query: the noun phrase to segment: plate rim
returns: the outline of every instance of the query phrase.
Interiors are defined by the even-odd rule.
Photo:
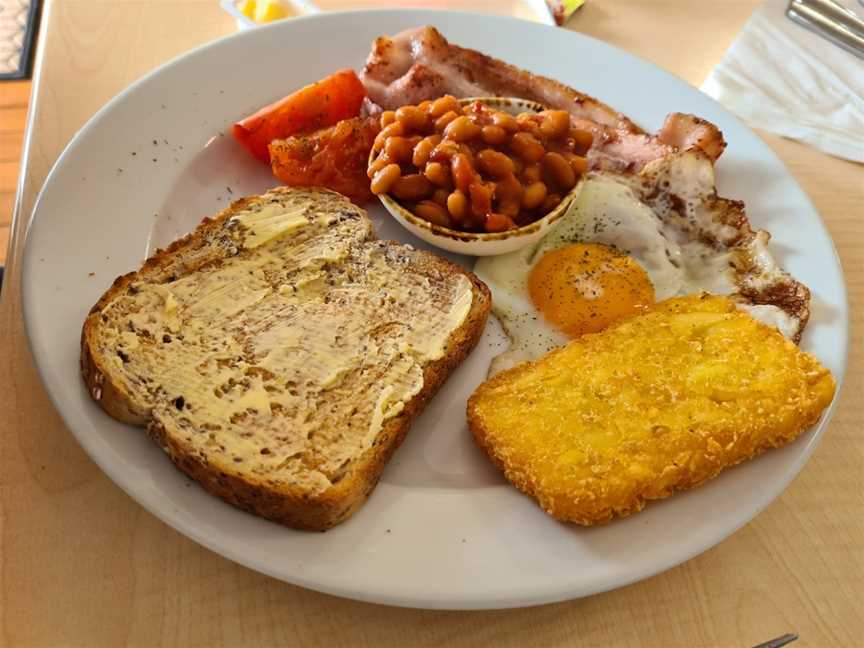
[[[251,38],[265,30],[270,31],[285,29],[287,25],[311,21],[327,21],[357,14],[416,17],[418,23],[425,17],[433,19],[468,16],[486,21],[527,22],[511,16],[492,15],[474,12],[427,9],[368,9],[313,14],[225,35],[184,52],[148,71],[112,97],[78,129],[52,165],[39,191],[27,223],[21,258],[20,300],[27,344],[44,389],[67,429],[99,468],[136,503],[173,529],[211,551],[232,561],[281,581],[315,591],[361,601],[408,608],[454,610],[504,609],[527,607],[576,599],[620,588],[665,572],[686,562],[723,542],[757,516],[786,490],[807,463],[827,430],[840,400],[848,366],[849,338],[849,308],[847,279],[836,246],[821,216],[807,193],[783,161],[754,130],[721,104],[681,77],[642,57],[589,35],[573,31],[569,37],[587,40],[602,48],[610,48],[631,59],[635,59],[692,90],[696,90],[756,139],[764,153],[785,172],[788,179],[795,184],[830,246],[841,280],[840,290],[842,318],[836,325],[842,330],[838,346],[841,358],[838,372],[834,373],[836,388],[834,398],[817,423],[803,433],[810,435],[801,451],[774,486],[743,514],[738,522],[712,539],[659,565],[655,563],[621,578],[613,578],[602,586],[581,592],[577,587],[495,598],[452,599],[383,593],[375,589],[323,584],[296,574],[287,576],[266,563],[222,545],[211,539],[193,523],[187,523],[179,513],[168,508],[161,509],[134,496],[131,480],[125,480],[119,468],[96,451],[96,441],[71,425],[69,415],[61,408],[53,387],[46,378],[33,335],[33,321],[30,313],[35,295],[31,280],[34,271],[33,233],[44,195],[66,160],[103,118],[122,100],[165,70],[229,41]],[[530,23],[539,28],[561,29],[537,23]]]

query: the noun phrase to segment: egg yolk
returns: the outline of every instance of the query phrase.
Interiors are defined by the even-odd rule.
[[[600,331],[616,321],[647,311],[654,304],[654,288],[647,274],[634,259],[606,246],[578,243],[548,252],[536,263],[528,278],[529,294],[535,306],[550,323],[571,337]]]

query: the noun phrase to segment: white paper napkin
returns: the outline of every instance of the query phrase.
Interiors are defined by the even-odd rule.
[[[788,0],[765,0],[754,12],[719,64],[713,70],[700,88],[754,127],[805,142],[832,155],[864,163],[864,61],[785,17]],[[850,9],[864,11],[854,0],[837,0]]]

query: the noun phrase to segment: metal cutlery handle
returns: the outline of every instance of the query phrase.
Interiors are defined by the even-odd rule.
[[[851,29],[846,25],[822,13],[813,7],[812,0],[792,0],[787,9],[786,14],[789,18],[859,57],[864,58],[864,34],[859,34]]]
[[[781,636],[753,647],[754,648],[780,648],[798,639],[798,634],[785,634]]]
[[[834,0],[804,0],[804,4],[810,5],[814,9],[828,18],[832,19],[847,27],[852,31],[863,37],[864,37],[864,21],[854,12],[838,3]]]

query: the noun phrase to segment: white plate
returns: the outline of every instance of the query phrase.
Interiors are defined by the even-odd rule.
[[[847,307],[842,273],[830,239],[807,197],[764,143],[717,104],[677,78],[610,46],[571,32],[507,18],[413,11],[387,11],[356,14],[329,14],[283,22],[229,37],[198,49],[156,70],[111,101],[77,134],[54,167],[37,202],[23,261],[23,297],[26,325],[35,359],[53,402],[86,451],[116,483],[151,512],[196,541],[237,562],[292,583],[348,597],[397,605],[440,608],[485,608],[522,606],[578,597],[624,585],[669,568],[708,549],[754,517],[783,490],[809,457],[830,416],[792,445],[734,469],[698,489],[649,506],[643,513],[602,527],[586,529],[556,523],[504,481],[472,443],[464,419],[466,395],[483,379],[489,362],[504,340],[493,322],[480,345],[437,396],[388,467],[370,501],[348,522],[324,534],[297,532],[237,511],[191,484],[141,431],[112,420],[89,399],[78,373],[79,330],[88,310],[117,275],[133,270],[157,246],[164,245],[240,195],[258,193],[274,183],[267,169],[251,160],[226,134],[230,123],[262,105],[341,67],[361,67],[374,37],[421,24],[434,24],[449,38],[598,96],[651,130],[659,126],[668,111],[691,111],[720,125],[730,145],[718,165],[721,194],[745,200],[753,223],[774,233],[772,249],[787,269],[813,289],[813,315],[802,344],[843,380],[847,343]],[[406,240],[410,235],[377,207],[372,210],[380,236]]]

